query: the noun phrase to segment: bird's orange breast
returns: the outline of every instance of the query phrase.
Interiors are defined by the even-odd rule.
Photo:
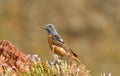
[[[48,40],[49,46],[53,52],[59,55],[67,55],[66,51],[61,47],[60,46],[54,45],[54,42],[52,38],[52,35],[48,35]]]
[[[52,49],[53,42],[52,35],[48,35],[48,43],[50,48]]]

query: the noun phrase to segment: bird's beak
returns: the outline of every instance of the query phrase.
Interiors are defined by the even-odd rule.
[[[45,25],[44,27],[40,28],[42,29],[46,29]]]

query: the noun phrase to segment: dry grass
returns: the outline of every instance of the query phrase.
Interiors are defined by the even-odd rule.
[[[62,60],[57,57],[53,56],[53,59],[51,61],[47,61],[45,62],[41,61],[41,59],[36,55],[31,55],[33,56],[28,55],[28,56],[30,59],[31,60],[31,64],[30,68],[27,68],[27,71],[23,73],[24,72],[19,72],[17,68],[15,66],[11,67],[10,67],[7,65],[6,64],[2,65],[2,67],[4,70],[5,71],[0,74],[2,76],[6,75],[9,76],[91,76],[90,73],[91,72],[87,70],[84,64],[78,64],[77,62],[73,61],[71,61],[67,62],[66,60]]]

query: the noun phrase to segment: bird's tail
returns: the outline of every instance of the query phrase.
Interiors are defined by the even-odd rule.
[[[70,57],[70,58],[75,60],[76,61],[80,63],[81,62],[78,58],[73,55],[70,55],[69,53],[68,57]]]

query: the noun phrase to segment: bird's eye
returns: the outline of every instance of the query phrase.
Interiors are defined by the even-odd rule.
[[[53,26],[48,26],[51,27]]]

